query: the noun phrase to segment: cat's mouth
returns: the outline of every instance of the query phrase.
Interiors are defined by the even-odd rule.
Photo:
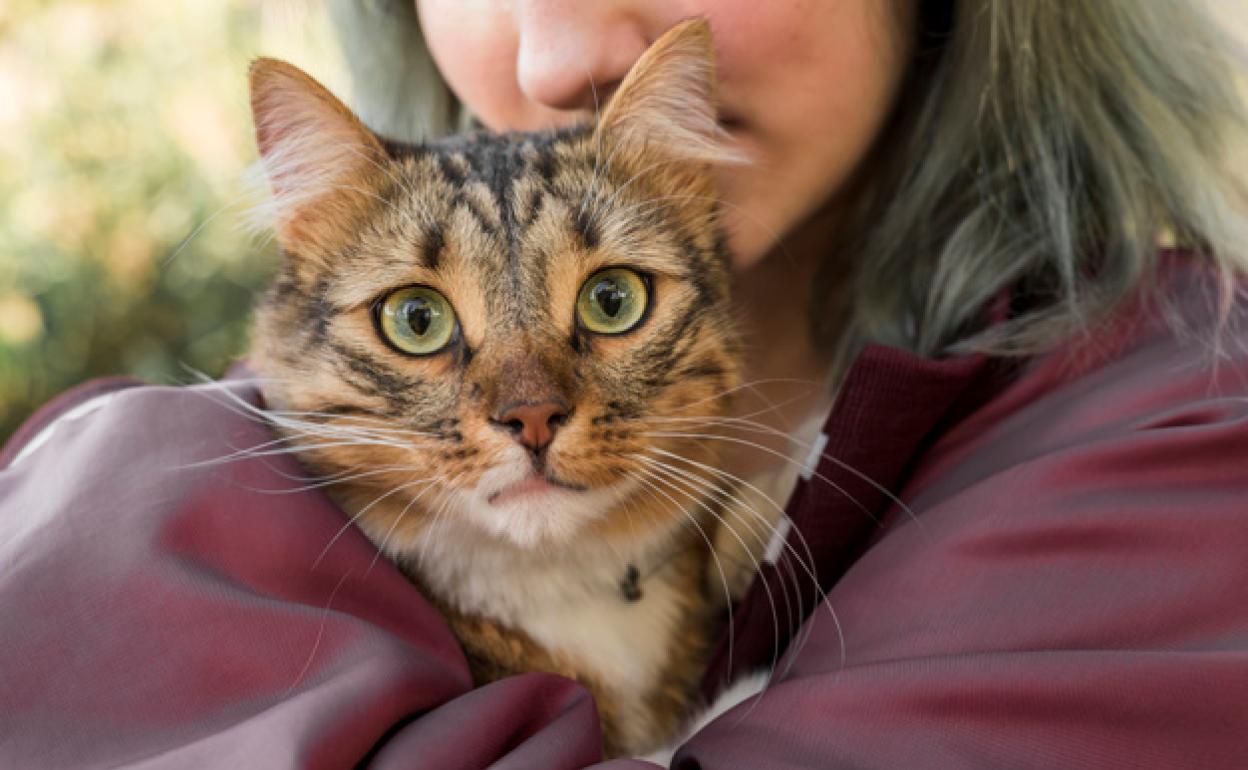
[[[589,480],[570,481],[547,466],[535,467],[529,458],[513,457],[486,471],[470,494],[461,498],[467,518],[487,533],[528,551],[541,545],[560,547],[577,542],[577,534],[592,523],[605,517],[635,492],[636,480],[627,479],[603,485]]]
[[[586,487],[558,479],[551,474],[541,474],[534,472],[522,480],[512,483],[493,493],[487,497],[487,502],[492,505],[498,505],[514,501],[526,496],[543,494],[558,490],[575,491],[585,491]]]

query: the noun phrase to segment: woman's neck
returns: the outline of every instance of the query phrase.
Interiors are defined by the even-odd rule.
[[[821,416],[830,408],[834,394],[832,359],[828,352],[815,343],[810,322],[811,289],[821,262],[826,258],[832,231],[831,216],[824,214],[813,217],[783,240],[763,259],[736,274],[733,289],[738,322],[744,346],[743,386],[734,399],[734,415],[761,424],[759,432],[733,428],[726,432],[734,439],[725,442],[727,470],[739,476],[747,477],[771,470],[786,462],[775,454],[788,455],[792,450],[788,440],[793,431],[816,415]],[[837,298],[819,299],[833,313]],[[744,439],[767,447],[761,450],[737,442]]]

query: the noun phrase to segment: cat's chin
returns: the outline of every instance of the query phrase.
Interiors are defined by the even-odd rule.
[[[601,519],[636,491],[634,482],[624,481],[598,488],[587,488],[564,481],[552,475],[539,475],[526,463],[500,466],[486,472],[474,488],[457,491],[453,505],[459,507],[462,517],[489,536],[506,544],[526,550],[544,549],[575,544],[577,536],[593,523]]]

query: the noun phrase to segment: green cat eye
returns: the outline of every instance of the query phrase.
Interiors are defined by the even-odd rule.
[[[589,331],[600,334],[619,334],[630,330],[640,322],[646,310],[648,299],[647,287],[643,278],[634,271],[622,268],[609,268],[593,275],[581,288],[577,301],[576,310],[580,323]]]
[[[455,316],[449,302],[438,292],[426,287],[406,287],[391,292],[381,302],[378,311],[378,325],[386,340],[400,351],[413,355],[428,355],[443,349],[451,340],[455,330]]]

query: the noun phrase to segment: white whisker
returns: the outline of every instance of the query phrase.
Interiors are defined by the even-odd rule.
[[[844,633],[838,616],[828,600],[826,593],[822,589],[816,573],[816,566],[813,552],[799,528],[795,526],[779,504],[751,483],[726,471],[684,456],[658,448],[651,448],[651,451],[691,464],[713,474],[742,485],[752,490],[775,508],[782,517],[790,523],[790,531],[806,553],[805,559],[801,557],[791,544],[785,543],[784,547],[791,555],[795,564],[808,576],[820,600],[827,610],[836,630],[840,647],[840,662],[843,667],[846,660],[846,650]],[[800,635],[793,645],[794,652],[800,648]]]
[[[734,645],[732,617],[732,603],[726,575],[715,551],[713,543],[696,519],[682,506],[674,499],[660,488],[656,482],[663,481],[646,468],[637,468],[634,472],[634,478],[648,488],[668,500],[676,510],[682,513],[689,522],[693,524],[699,534],[707,545],[708,551],[714,561],[724,592],[729,615],[728,621],[729,625],[728,654],[731,660],[733,653]]]
[[[719,525],[725,527],[740,544],[745,553],[750,556],[755,572],[761,567],[753,557],[747,545],[726,520],[715,511],[700,497],[676,485],[669,476],[666,480],[658,476],[651,476],[655,481],[664,482],[669,489],[682,493],[701,507],[710,515],[718,521]],[[769,586],[764,581],[763,586],[768,599],[773,621],[773,650],[778,649],[779,637],[779,621],[774,598]],[[725,606],[731,611],[733,599],[724,580]],[[789,603],[786,589],[785,594],[786,614],[789,624],[793,623],[793,612]],[[719,567],[719,554],[714,551],[715,546],[711,545],[712,555]],[[648,463],[654,472],[661,470],[652,463]],[[637,455],[638,459],[646,460],[649,459]],[[775,663],[775,656],[773,652],[772,667]],[[732,657],[731,647],[729,653],[729,661]],[[722,567],[720,567],[721,578],[723,576]]]
[[[699,495],[712,497],[727,505],[738,504],[757,517],[762,531],[747,519],[741,522],[747,526],[749,534],[756,540],[761,550],[770,541],[766,535],[774,534],[775,530],[759,512],[747,503],[744,499],[732,494],[722,487],[689,471],[675,467],[656,458],[636,454],[632,456],[678,482],[690,485]],[[728,522],[725,516],[711,509],[702,501],[702,506],[709,513],[717,518],[736,540],[749,558],[753,573],[757,573],[762,568],[751,549]],[[793,611],[789,601],[787,586],[782,583],[786,608],[786,615],[792,623]],[[770,593],[770,588],[764,584],[764,588],[768,594],[769,601],[775,602]]]
[[[921,531],[925,525],[908,505],[886,487],[849,464],[826,452],[821,452],[818,457],[828,461],[877,490],[900,509]],[[728,417],[706,419],[725,427],[730,427],[735,423],[749,423],[754,431],[784,438],[804,449],[812,451],[815,445],[763,424]],[[723,440],[748,445],[779,457],[805,470],[805,465],[771,448],[741,439],[719,436]],[[847,494],[845,490],[822,474],[815,472],[811,476],[827,483],[843,494],[861,510],[867,513],[876,524],[881,523],[862,504]],[[697,434],[704,438],[717,437],[713,434]],[[647,420],[676,418],[642,418]]]
[[[333,536],[312,564],[312,570],[317,566],[337,540],[360,518],[376,505],[385,499],[403,490],[419,484],[436,480],[429,478],[415,480],[398,485],[387,491],[363,507],[348,520]]]
[[[407,503],[393,522],[383,538],[381,543],[377,544],[377,552],[370,563],[365,575],[375,566],[380,556],[384,553],[389,540],[401,521],[422,497],[431,489],[436,489],[435,484],[446,482],[446,477],[442,476],[435,479],[424,489],[419,492]],[[459,477],[457,476],[450,480],[452,484]]]
[[[680,438],[694,440],[716,440],[751,447],[776,457],[805,470],[805,465],[781,452],[757,443],[731,436],[703,433],[693,433],[670,431],[640,431],[639,435],[650,437],[665,438]],[[830,485],[875,523],[880,524],[878,518],[864,505],[850,494],[842,487],[824,475],[816,472],[811,475]]]

